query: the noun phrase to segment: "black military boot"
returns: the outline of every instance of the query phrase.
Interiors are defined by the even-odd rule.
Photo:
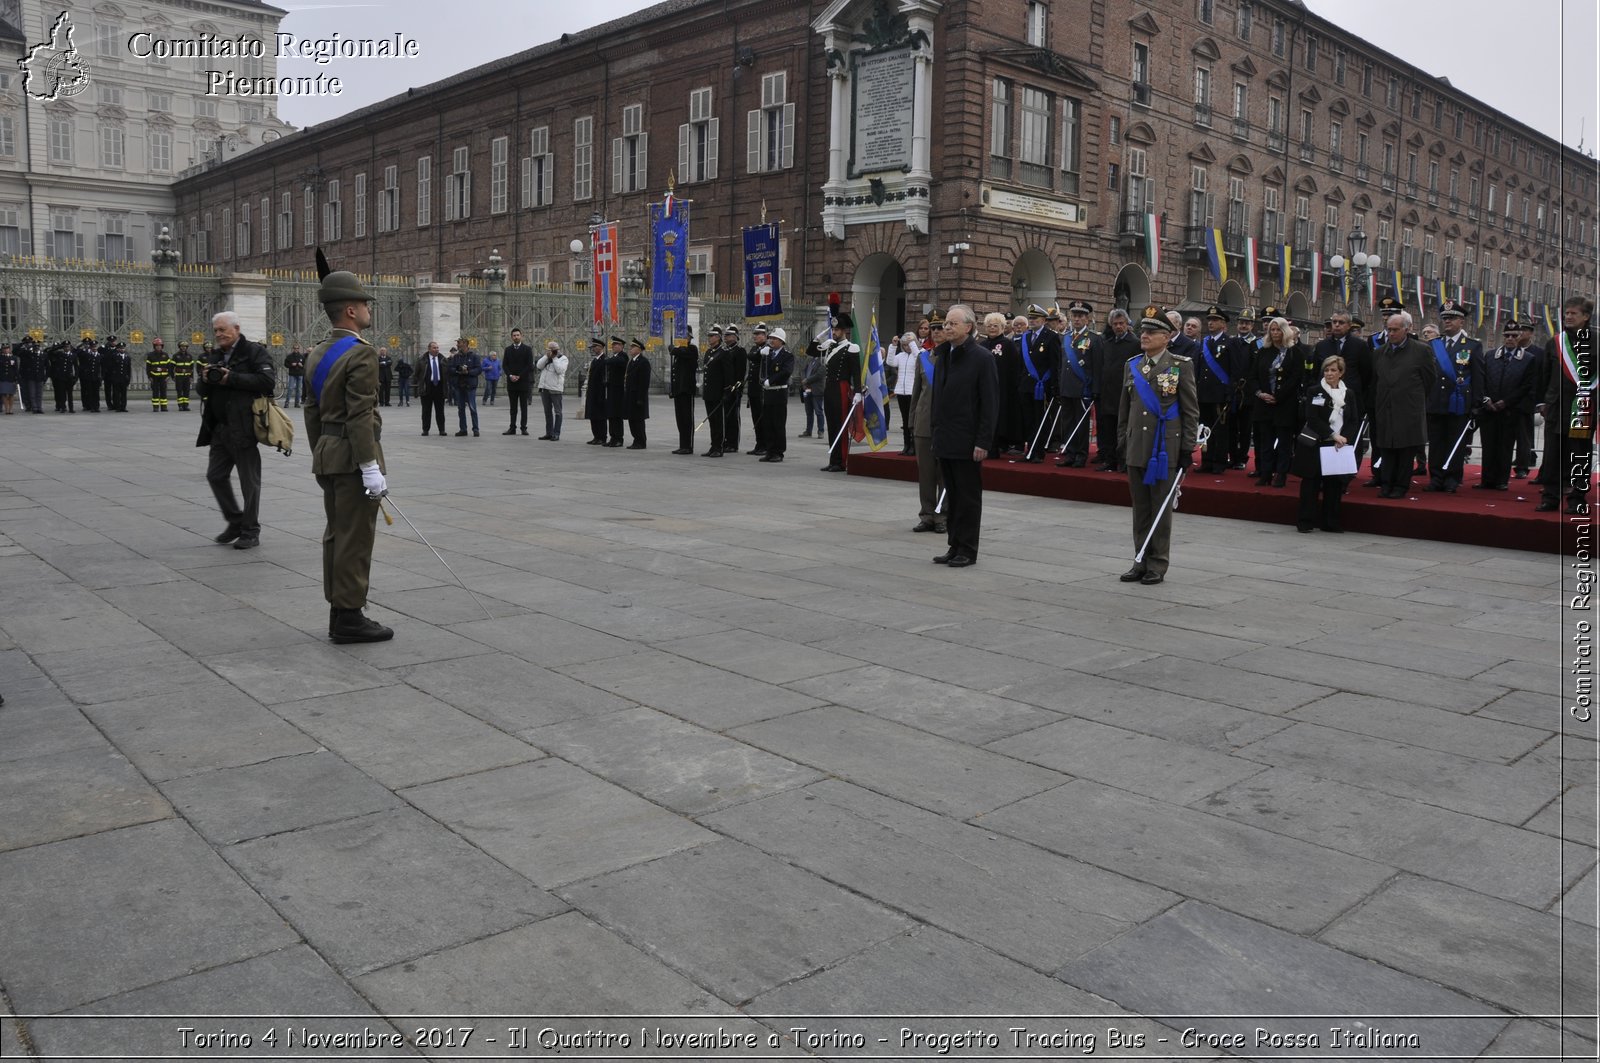
[[[387,641],[393,637],[393,630],[365,616],[361,609],[334,609],[330,627],[330,639],[336,643],[361,643]]]

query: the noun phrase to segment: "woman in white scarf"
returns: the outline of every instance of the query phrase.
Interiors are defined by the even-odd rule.
[[[1292,472],[1301,479],[1297,529],[1305,534],[1318,527],[1325,531],[1342,532],[1341,519],[1342,498],[1354,474],[1323,474],[1324,454],[1343,455],[1353,444],[1362,428],[1362,414],[1357,394],[1343,383],[1345,364],[1343,357],[1334,354],[1323,362],[1321,383],[1307,392],[1302,405],[1303,427],[1297,437]]]

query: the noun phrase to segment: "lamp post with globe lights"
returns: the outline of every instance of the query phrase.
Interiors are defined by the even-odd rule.
[[[1329,261],[1330,266],[1341,273],[1348,272],[1354,293],[1351,304],[1352,309],[1359,308],[1361,292],[1372,274],[1381,266],[1382,259],[1375,253],[1370,255],[1365,252],[1366,234],[1358,229],[1350,234],[1348,241],[1350,249],[1350,255],[1348,259],[1341,255],[1334,255]]]
[[[176,271],[182,255],[172,247],[172,239],[169,227],[163,224],[158,236],[158,246],[150,253],[155,269],[158,306],[157,329],[160,336],[176,340]]]

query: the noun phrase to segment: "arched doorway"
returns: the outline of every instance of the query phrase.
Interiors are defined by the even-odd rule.
[[[1247,305],[1247,296],[1242,286],[1236,280],[1229,280],[1221,287],[1218,297],[1218,304],[1235,315]]]
[[[905,331],[907,327],[907,309],[905,305],[905,270],[893,256],[881,252],[870,255],[859,264],[852,279],[850,311],[855,320],[858,332],[865,346],[876,313],[880,339]]]
[[[1010,285],[1012,296],[1011,315],[1021,314],[1029,304],[1036,303],[1048,307],[1058,301],[1054,270],[1049,258],[1037,249],[1029,249],[1022,254],[1013,270]]]
[[[1115,307],[1130,311],[1141,310],[1150,304],[1150,287],[1148,277],[1141,266],[1130,264],[1123,267],[1116,278],[1113,294]]]
[[[1303,291],[1296,290],[1292,292],[1285,306],[1287,312],[1286,316],[1293,322],[1300,324],[1305,324],[1311,322],[1311,316],[1309,300]]]

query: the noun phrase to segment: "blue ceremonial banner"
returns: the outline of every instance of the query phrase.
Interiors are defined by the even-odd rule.
[[[871,322],[870,347],[865,353],[863,380],[863,404],[865,428],[871,439],[870,448],[874,452],[883,448],[888,440],[887,410],[889,399],[889,394],[883,356],[878,333],[876,314],[874,309]]]
[[[687,268],[689,204],[669,194],[664,202],[649,204],[653,263],[649,334],[655,336],[665,336],[664,313],[674,314],[675,333],[680,336],[687,323],[689,285]]]
[[[777,224],[765,224],[743,228],[745,313],[746,318],[779,318],[783,312],[778,284],[780,266]]]

